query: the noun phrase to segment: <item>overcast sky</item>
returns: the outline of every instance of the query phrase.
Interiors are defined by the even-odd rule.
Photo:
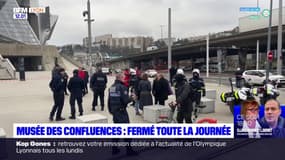
[[[204,35],[210,32],[218,32],[232,29],[238,25],[238,18],[242,16],[249,15],[248,13],[241,13],[239,10],[240,7],[257,7],[257,0],[91,0],[91,16],[96,21],[92,23],[92,37],[105,34],[111,34],[115,37],[138,36],[150,36],[156,39],[161,38],[161,29],[160,25],[164,25],[163,30],[163,37],[167,37],[168,12],[168,8],[172,8],[172,36],[176,38],[182,38],[200,35]],[[59,16],[59,18],[53,34],[48,43],[53,45],[76,44],[81,44],[83,37],[87,37],[87,24],[84,20],[82,13],[87,7],[87,0],[39,0],[41,6],[50,6],[51,13]],[[261,9],[269,8],[269,0],[259,0],[259,5]],[[274,7],[275,9],[278,5],[279,0],[274,0]]]

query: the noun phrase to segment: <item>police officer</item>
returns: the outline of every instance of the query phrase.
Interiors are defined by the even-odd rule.
[[[205,86],[204,81],[201,77],[200,79],[200,73],[199,69],[193,69],[192,73],[193,75],[193,77],[189,79],[189,84],[193,91],[192,91],[193,93],[191,98],[193,103],[195,103],[194,106],[195,107],[194,112],[196,119],[197,117],[197,111],[198,107],[196,106],[199,106],[201,101],[201,94],[204,97],[206,93],[205,92]]]
[[[242,86],[241,82],[242,80],[242,73],[243,73],[240,68],[237,68],[237,71],[235,72],[236,82],[236,86],[237,88],[241,88]]]
[[[68,89],[70,92],[71,93],[70,98],[71,116],[68,118],[73,119],[75,119],[75,102],[76,100],[78,105],[80,116],[83,115],[82,98],[83,95],[85,90],[85,86],[84,82],[81,78],[80,79],[78,75],[78,71],[76,68],[73,72],[73,76],[74,77],[70,78],[68,85]]]
[[[183,123],[184,119],[186,123],[192,123],[192,113],[193,109],[191,100],[189,97],[191,93],[191,91],[189,85],[182,69],[178,69],[177,72],[177,73],[174,78],[175,84],[175,91],[177,108],[178,113],[177,114],[177,122],[179,123]]]
[[[90,87],[93,91],[93,97],[92,110],[95,111],[95,107],[97,106],[97,102],[98,96],[100,97],[101,109],[102,112],[104,109],[104,92],[106,87],[107,81],[107,76],[103,73],[102,72],[102,71],[99,67],[98,72],[94,73],[92,77],[91,78],[90,83]]]
[[[108,99],[108,109],[110,113],[113,117],[113,122],[116,123],[130,123],[130,122],[127,110],[126,109],[129,102],[130,104],[131,100],[131,99],[128,94],[128,89],[124,84],[124,75],[120,73],[116,75],[116,79],[113,85],[109,88]],[[137,152],[133,151],[131,146],[126,146],[127,151],[127,155],[137,155]],[[118,147],[112,147],[112,154],[114,155],[119,153],[120,151]],[[118,141],[118,139],[114,139],[113,141]],[[131,141],[129,140],[124,140],[127,141]]]
[[[51,82],[50,80],[49,86],[51,89],[53,93],[54,104],[50,113],[49,120],[52,121],[55,113],[56,111],[56,121],[60,121],[65,120],[65,119],[61,117],[62,110],[64,105],[64,78],[63,78],[65,70],[63,68],[59,68],[57,72],[55,72],[53,76]]]

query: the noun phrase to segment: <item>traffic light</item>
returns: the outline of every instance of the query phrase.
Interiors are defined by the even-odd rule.
[[[273,60],[273,52],[272,51],[268,51],[267,56],[267,60],[270,62],[274,61]]]

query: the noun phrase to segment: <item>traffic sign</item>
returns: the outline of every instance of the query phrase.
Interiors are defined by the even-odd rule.
[[[270,51],[267,53],[267,58],[269,62],[272,62],[273,60],[273,53],[274,52]]]

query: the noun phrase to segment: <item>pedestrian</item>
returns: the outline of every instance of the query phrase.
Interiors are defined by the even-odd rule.
[[[67,88],[68,79],[69,77],[66,71],[65,70],[63,78],[64,80],[64,91],[65,95],[68,95]]]
[[[70,97],[70,98],[71,116],[68,118],[73,119],[75,119],[75,101],[77,101],[78,108],[80,113],[79,116],[81,116],[83,115],[82,98],[85,91],[85,87],[84,82],[81,78],[80,79],[78,75],[78,71],[76,68],[73,72],[73,76],[70,80],[68,84],[68,89],[71,94]]]
[[[177,72],[177,73],[174,78],[175,80],[175,92],[177,108],[177,122],[179,123],[183,123],[185,119],[186,124],[187,123],[192,123],[192,113],[193,109],[191,99],[190,100],[191,90],[189,84],[188,85],[187,80],[182,69],[178,69]]]
[[[138,91],[140,103],[140,109],[143,110],[143,107],[147,105],[153,105],[153,102],[151,93],[152,89],[151,88],[151,84],[149,80],[148,81],[148,77],[146,73],[142,74],[141,80],[139,82],[138,87]]]
[[[88,71],[84,68],[83,69],[84,74],[85,72],[84,79],[85,92],[83,93],[88,94],[88,87],[89,79],[89,75]]]
[[[124,75],[124,82],[123,80],[124,85],[128,88],[128,92],[129,90],[130,76],[131,76],[130,72],[128,68],[126,68],[123,73]]]
[[[137,65],[135,68],[137,78],[138,77],[142,76],[141,75],[141,71],[139,67]]]
[[[162,74],[157,74],[156,79],[155,81],[154,79],[153,85],[152,92],[155,99],[155,104],[164,105],[165,105],[165,100],[169,99],[168,98],[169,90],[169,83],[164,77]]]
[[[64,105],[64,80],[63,78],[65,70],[62,68],[61,68],[57,70],[59,71],[57,72],[55,72],[53,77],[49,84],[49,86],[53,93],[54,104],[50,113],[49,120],[52,121],[53,121],[54,115],[56,112],[56,121],[60,121],[65,120],[65,119],[61,117],[62,110]]]
[[[128,94],[127,88],[124,84],[124,75],[120,73],[116,75],[116,79],[114,83],[110,88],[108,92],[108,109],[110,113],[113,117],[113,122],[116,123],[130,123],[129,117],[128,114],[127,109],[126,109],[129,102],[131,102],[131,100]],[[127,151],[127,155],[137,155],[137,152],[134,151],[131,146],[127,145],[126,147]],[[120,150],[117,146],[113,146],[112,149],[112,154],[114,155],[119,153],[121,151]],[[115,139],[112,141],[118,142],[119,140],[120,139]],[[125,140],[129,142],[131,140]]]
[[[91,88],[93,92],[93,96],[92,109],[93,111],[97,110],[94,108],[96,107],[98,103],[97,104],[98,97],[100,97],[101,111],[105,110],[104,109],[104,92],[106,88],[107,80],[107,76],[103,73],[101,68],[99,68],[97,72],[92,75],[90,82],[90,88]]]
[[[140,83],[141,78],[140,74],[137,74],[136,78],[137,76],[137,78],[134,84],[134,91],[133,95],[135,102],[135,107],[136,115],[141,115],[139,111],[140,105],[140,97],[138,89],[139,81]]]
[[[177,71],[177,69],[173,66],[172,66],[169,71],[170,73],[170,81],[172,87],[173,85],[173,79]]]
[[[61,67],[60,68],[59,64],[55,64],[55,65],[52,70],[52,78],[56,75],[57,75],[58,72]]]
[[[158,93],[159,95],[158,88],[159,88],[158,83],[159,79],[158,81],[158,73],[153,81],[152,90],[152,94],[154,97],[154,104],[158,104]]]

